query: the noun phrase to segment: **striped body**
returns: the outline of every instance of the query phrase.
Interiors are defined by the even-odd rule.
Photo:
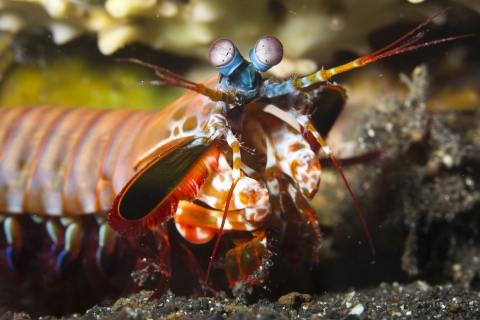
[[[37,251],[47,252],[40,264],[47,270],[53,262],[57,273],[51,283],[59,283],[68,266],[82,259],[90,261],[86,269],[92,269],[92,263],[100,266],[100,274],[108,267],[104,261],[120,259],[127,245],[118,239],[112,229],[122,236],[139,236],[151,228],[157,235],[154,246],[170,248],[170,235],[163,223],[172,217],[180,235],[191,243],[200,244],[208,242],[221,230],[251,232],[252,241],[234,240],[236,247],[226,254],[226,274],[232,287],[247,287],[255,285],[267,276],[265,260],[269,255],[265,223],[273,210],[276,221],[284,221],[292,212],[304,217],[311,227],[312,240],[306,247],[315,256],[321,246],[321,235],[313,211],[301,199],[313,197],[318,189],[321,169],[317,157],[299,130],[294,118],[272,106],[262,103],[248,103],[241,109],[243,117],[228,118],[228,113],[218,114],[221,104],[192,91],[162,110],[138,111],[56,107],[0,108],[0,213],[6,214],[3,226],[6,243],[0,245],[0,249],[6,250],[3,258],[12,269],[17,270],[23,266],[18,257],[31,255],[22,244],[29,231],[21,220],[15,218],[18,214],[25,213],[39,216],[49,237],[37,240],[43,243]],[[174,175],[182,173],[179,161],[187,161],[188,152],[170,164],[163,154],[180,155],[180,146],[185,140],[197,141],[201,136],[216,142],[233,138],[237,148],[230,155],[226,146],[219,147],[215,161],[205,167],[205,172],[190,182],[185,175],[178,186],[166,181],[166,172],[151,178],[158,183],[181,191],[181,196],[174,195],[175,202],[161,202],[165,209],[165,214],[152,219],[142,228],[136,226],[137,200],[142,201],[142,191],[128,200],[132,216],[110,214],[107,222],[107,215],[117,195],[121,196],[133,178],[147,168],[146,164],[158,158],[165,160],[163,168]],[[168,260],[169,252],[166,248],[157,264],[167,266],[155,294],[165,293],[167,280],[171,273]],[[300,109],[304,103],[316,100],[319,94],[315,90],[311,96],[307,94],[293,97]],[[99,226],[84,229],[86,222],[79,217],[94,214]],[[227,199],[233,180],[237,181],[231,195],[226,222],[221,226]],[[242,174],[235,177],[235,152],[242,157]],[[94,233],[99,240],[87,245],[85,235]],[[285,229],[285,222],[275,222],[274,229]],[[194,269],[199,278],[206,279],[199,266]],[[300,247],[296,239],[290,239],[289,247]],[[148,249],[133,260],[152,255]],[[192,186],[193,193],[187,196],[182,192]],[[137,252],[140,242],[131,241]],[[216,85],[216,79],[212,79],[206,86]],[[284,207],[288,202],[294,206],[286,211]],[[172,251],[172,255],[187,256],[180,252]],[[235,136],[229,129],[230,125],[236,128]],[[137,262],[135,269],[141,268],[141,263]],[[245,150],[238,149],[241,142]]]
[[[213,103],[208,99],[192,93],[185,96],[162,111],[101,110],[85,108],[69,108],[47,106],[26,108],[0,108],[0,213],[27,213],[58,216],[83,214],[108,211],[116,195],[134,174],[139,165],[161,151],[163,147],[173,140],[193,135],[205,127],[211,112]]]

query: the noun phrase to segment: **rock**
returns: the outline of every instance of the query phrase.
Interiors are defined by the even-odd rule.
[[[297,292],[293,292],[279,298],[278,301],[279,305],[290,306],[296,308],[300,307],[303,302],[310,302],[312,299],[311,295],[307,294],[301,294]]]

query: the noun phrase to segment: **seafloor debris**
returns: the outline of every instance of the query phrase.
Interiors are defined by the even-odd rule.
[[[151,302],[147,302],[150,292],[145,291],[126,298],[122,298],[110,307],[102,306],[96,306],[90,309],[84,315],[76,314],[61,319],[174,319],[179,318],[200,319],[350,319],[443,318],[455,318],[472,319],[480,317],[480,305],[477,292],[463,289],[462,287],[449,285],[431,286],[424,282],[418,281],[405,286],[395,283],[391,284],[383,283],[376,288],[345,293],[327,293],[312,298],[295,305],[288,305],[263,299],[251,304],[242,299],[208,298],[189,299],[172,295],[165,295],[161,299]],[[28,315],[23,313],[6,312],[1,319],[31,319]],[[42,317],[42,319],[58,319],[54,317]]]

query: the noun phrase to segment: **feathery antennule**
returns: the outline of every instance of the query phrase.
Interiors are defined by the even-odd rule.
[[[405,46],[415,42],[409,43],[403,46],[391,50],[370,58],[364,60],[365,57],[359,58],[363,63],[367,64],[384,58],[405,52],[412,51],[424,47],[441,43],[460,39],[475,36],[474,34],[468,34],[466,35],[458,36],[435,40],[421,44],[416,45],[412,46]]]
[[[193,91],[208,97],[213,101],[222,101],[229,104],[233,104],[235,101],[235,97],[234,93],[230,92],[225,92],[207,87],[199,83],[193,82],[178,75],[164,68],[159,67],[149,63],[144,62],[140,60],[132,58],[119,58],[114,61],[121,62],[126,62],[135,64],[140,65],[146,67],[155,71],[155,75],[161,80],[158,82],[150,82],[150,84],[157,85],[165,85],[178,87]]]
[[[384,52],[385,52],[396,45],[400,43],[422,28],[434,19],[447,11],[452,7],[447,7],[431,17],[406,34],[395,41],[384,47],[380,49],[361,58],[360,59],[366,58],[365,59],[367,60]]]
[[[369,63],[394,55],[414,50],[419,48],[426,47],[432,45],[455,40],[475,36],[471,34],[464,35],[435,40],[421,44],[416,45],[412,45],[417,42],[424,37],[426,31],[420,30],[437,17],[442,14],[449,10],[452,7],[447,7],[431,17],[406,34],[390,44],[376,51],[365,56],[359,58],[354,61],[358,62],[362,66]],[[418,31],[420,32],[416,35],[415,35],[413,40],[408,41],[404,44],[394,49],[394,47],[416,33]]]

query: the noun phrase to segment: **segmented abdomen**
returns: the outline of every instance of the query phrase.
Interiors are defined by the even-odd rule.
[[[147,160],[172,141],[195,134],[205,125],[211,113],[212,102],[197,95],[187,95],[165,109],[158,111],[102,110],[87,108],[71,108],[47,106],[31,107],[0,108],[0,213],[30,213],[44,215],[76,215],[109,210],[115,196],[128,181],[140,164]]]
[[[118,156],[122,153],[122,149],[130,147],[133,142],[127,133],[134,133],[146,118],[149,112],[140,112],[135,114],[131,111],[123,110],[113,110],[109,111],[84,108],[68,108],[45,106],[33,108],[0,108],[0,212],[19,213],[23,212],[53,215],[90,213],[107,209],[115,195],[113,184],[116,180],[126,180],[134,173],[128,166],[128,154],[120,162]]]

